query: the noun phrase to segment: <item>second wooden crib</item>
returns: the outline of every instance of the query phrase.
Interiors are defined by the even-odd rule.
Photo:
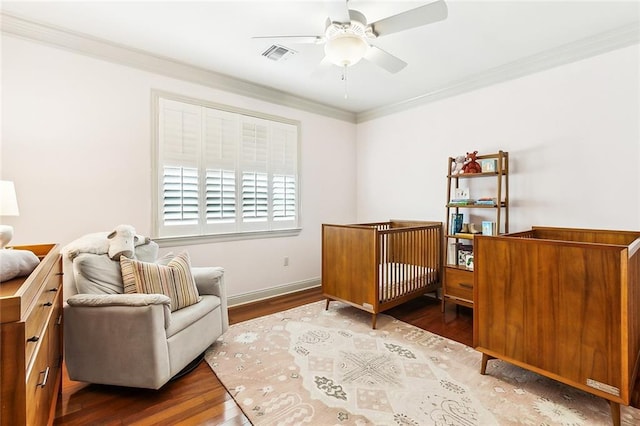
[[[376,325],[377,314],[426,293],[436,292],[441,285],[442,249],[442,222],[433,222],[393,220],[386,222],[346,225],[322,224],[322,284],[323,294],[327,299],[327,309],[331,300],[344,302],[373,314],[372,327]]]

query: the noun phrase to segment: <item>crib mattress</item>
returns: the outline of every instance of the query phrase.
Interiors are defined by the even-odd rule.
[[[435,269],[418,265],[390,262],[392,263],[384,263],[379,265],[379,275],[380,297],[382,301],[395,297],[401,296],[406,292],[412,291],[429,285],[437,280],[437,270]]]

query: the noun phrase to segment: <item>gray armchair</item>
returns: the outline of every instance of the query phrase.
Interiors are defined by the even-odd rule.
[[[154,389],[160,388],[201,354],[228,329],[227,303],[223,269],[218,267],[193,267],[192,272],[201,300],[193,305],[171,312],[169,297],[159,294],[122,294],[123,285],[119,263],[110,259],[105,253],[101,255],[82,253],[73,259],[63,253],[64,285],[64,338],[65,360],[69,376],[73,380],[103,384]],[[145,261],[155,261],[159,247],[155,242],[136,247],[136,258]]]

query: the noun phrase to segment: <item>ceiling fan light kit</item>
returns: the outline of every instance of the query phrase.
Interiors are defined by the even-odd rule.
[[[367,52],[368,46],[367,42],[357,35],[345,33],[346,34],[341,34],[326,42],[324,48],[325,53],[330,62],[338,66],[352,66],[361,60]]]

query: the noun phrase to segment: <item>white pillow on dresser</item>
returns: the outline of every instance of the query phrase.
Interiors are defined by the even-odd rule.
[[[40,262],[39,258],[32,252],[27,250],[7,249],[0,249],[0,282],[8,281],[14,278],[29,275],[37,266]]]

